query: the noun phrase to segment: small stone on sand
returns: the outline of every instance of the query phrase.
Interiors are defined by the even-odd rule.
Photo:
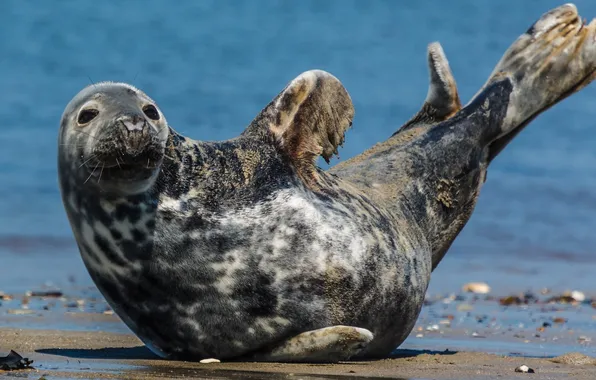
[[[200,363],[205,364],[215,363],[219,363],[222,362],[218,359],[212,358],[207,358],[209,359],[204,359],[200,360]]]
[[[585,301],[586,298],[583,292],[575,290],[570,293],[571,298],[578,302],[581,302]]]
[[[481,282],[474,282],[466,284],[465,284],[462,289],[465,292],[469,292],[479,294],[485,294],[489,293],[491,289],[489,285],[485,283]]]

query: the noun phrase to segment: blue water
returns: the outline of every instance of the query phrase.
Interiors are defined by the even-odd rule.
[[[307,69],[326,69],[342,80],[355,102],[356,118],[340,155],[345,160],[387,137],[419,108],[427,92],[426,44],[438,39],[444,46],[465,103],[476,92],[510,43],[539,16],[562,1],[421,1],[216,1],[40,1],[4,0],[0,6],[0,215],[0,290],[35,286],[32,282],[61,281],[70,273],[87,282],[63,209],[57,185],[56,156],[58,123],[66,103],[83,87],[102,80],[127,81],[144,90],[159,103],[171,125],[181,133],[203,140],[227,139],[238,135],[249,122],[290,80]],[[496,282],[501,278],[492,266],[497,263],[502,272],[520,262],[541,261],[541,271],[517,271],[524,287],[539,272],[548,286],[549,271],[564,272],[556,281],[560,285],[569,280],[569,286],[596,284],[585,271],[587,263],[595,262],[596,188],[596,86],[591,86],[542,115],[516,139],[492,165],[476,211],[437,273],[439,280],[452,281],[448,267],[464,268],[471,260]],[[596,17],[596,1],[584,0],[576,2],[583,17]]]

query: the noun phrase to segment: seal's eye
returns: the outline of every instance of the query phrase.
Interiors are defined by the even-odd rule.
[[[95,109],[85,109],[80,112],[80,113],[77,120],[79,124],[86,124],[88,123],[96,117],[99,113],[99,111]]]
[[[144,114],[148,117],[153,120],[159,120],[160,118],[159,112],[157,110],[155,106],[151,105],[146,105],[143,109]]]

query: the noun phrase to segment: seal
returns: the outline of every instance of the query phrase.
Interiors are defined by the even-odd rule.
[[[487,82],[465,107],[461,107],[454,79],[440,45],[429,46],[430,87],[423,109],[386,141],[326,172],[315,166],[319,155],[328,161],[342,143],[355,115],[351,99],[339,80],[324,71],[308,71],[297,77],[258,115],[239,137],[227,141],[205,142],[184,137],[171,128],[156,103],[143,92],[127,84],[107,82],[89,86],[76,95],[66,107],[60,124],[58,164],[62,200],[83,260],[94,282],[121,319],[149,348],[162,357],[197,361],[203,359],[325,362],[386,356],[408,336],[419,314],[431,274],[472,213],[491,160],[537,115],[592,81],[596,68],[596,21],[584,26],[574,5],[564,5],[545,14],[508,49]]]

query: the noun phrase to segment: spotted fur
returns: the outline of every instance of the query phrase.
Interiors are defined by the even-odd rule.
[[[578,47],[579,55],[562,48],[547,58],[541,55],[536,60],[569,64],[569,72],[556,71],[564,86],[548,89],[542,100],[522,103],[523,95],[539,97],[549,71],[528,73],[528,63],[516,68],[512,62],[521,62],[513,52],[501,64],[510,74],[499,73],[467,107],[441,121],[414,125],[415,135],[409,127],[373,149],[327,172],[315,167],[311,157],[300,161],[305,146],[317,147],[318,154],[332,153],[341,142],[351,116],[347,96],[340,92],[341,101],[334,100],[330,88],[340,89],[337,79],[321,71],[311,72],[292,82],[251,124],[239,138],[220,142],[202,142],[183,137],[168,126],[164,116],[141,125],[146,105],[155,103],[139,90],[124,84],[102,84],[82,90],[67,107],[60,126],[59,175],[64,205],[84,261],[92,279],[123,321],[155,352],[165,357],[192,360],[207,358],[269,360],[315,360],[321,357],[341,358],[336,351],[346,342],[345,351],[365,357],[385,356],[408,336],[420,311],[432,271],[471,214],[486,173],[491,145],[525,125],[511,110],[534,116],[585,82],[595,66],[596,59],[591,38]],[[99,108],[99,116],[87,124],[78,126],[76,117],[85,106]],[[557,23],[575,25],[575,18],[560,15],[569,12],[569,6],[544,17],[557,18]],[[317,114],[318,122],[311,125],[301,106]],[[307,145],[289,143],[282,136],[296,136]],[[314,174],[316,188],[304,173]],[[442,76],[435,76],[443,85],[451,83]],[[539,26],[532,33],[542,33]]]

